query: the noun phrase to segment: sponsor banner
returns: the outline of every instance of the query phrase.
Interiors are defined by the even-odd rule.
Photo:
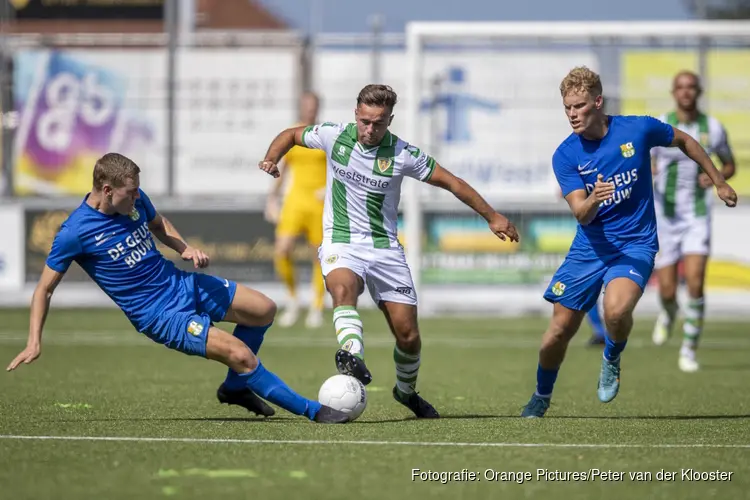
[[[737,172],[731,183],[741,197],[750,195],[750,171],[741,167],[750,163],[750,129],[747,125],[750,119],[750,68],[746,63],[750,58],[750,50],[717,50],[707,51],[705,82],[706,92],[701,101],[704,111],[718,119],[726,128],[730,144],[733,149],[738,167]],[[633,50],[622,53],[622,114],[642,114],[657,116],[675,108],[671,92],[673,76],[682,70],[698,71],[698,51],[686,51]],[[718,158],[713,159],[719,165]]]
[[[18,289],[22,286],[24,278],[23,272],[24,264],[23,224],[24,224],[23,209],[20,205],[0,204],[0,227],[4,236],[0,239],[0,290],[7,289]]]
[[[573,217],[565,214],[522,212],[506,212],[506,216],[515,223],[521,236],[521,243],[504,242],[489,231],[486,221],[472,214],[452,215],[429,213],[424,216],[426,233],[424,237],[422,261],[422,282],[426,285],[435,284],[512,285],[534,285],[546,283],[563,260],[576,231],[577,223]]]
[[[211,259],[210,267],[202,272],[245,283],[277,281],[273,264],[274,226],[268,223],[260,212],[222,211],[175,211],[163,210],[159,211],[172,222],[189,244],[205,251]],[[62,222],[68,217],[70,210],[42,210],[28,209],[25,216],[26,226],[25,248],[26,256],[25,280],[30,283],[38,280],[55,236]],[[300,284],[310,282],[312,259],[317,259],[317,251],[301,242],[295,249],[294,255]],[[177,254],[154,238],[158,248],[163,255],[185,270],[194,270],[192,262],[183,262]],[[64,279],[70,281],[91,281],[78,265],[74,263]]]
[[[162,102],[147,97],[150,85],[145,81],[138,85],[135,76],[163,74],[163,59],[152,53],[95,51],[26,51],[15,54],[14,85],[15,105],[20,120],[16,135],[14,157],[14,189],[17,194],[68,195],[83,195],[91,189],[93,167],[96,160],[106,152],[117,151],[136,161],[142,168],[141,181],[156,193],[166,191],[165,148],[165,116]]]
[[[167,192],[167,128],[166,53],[162,50],[73,50],[69,51],[23,51],[16,54],[14,74],[15,103],[20,119],[15,141],[14,190],[20,195],[81,195],[90,190],[93,165],[102,154],[113,150],[129,157],[142,167],[141,181],[154,196]],[[298,67],[297,50],[293,48],[265,48],[261,49],[189,49],[178,53],[176,82],[175,191],[178,195],[247,194],[266,194],[273,179],[256,167],[274,136],[284,128],[293,125],[297,106],[295,96]]]
[[[418,137],[402,137],[435,157],[438,162],[473,185],[480,186],[482,194],[492,199],[506,199],[510,196],[530,200],[547,198],[558,190],[551,166],[551,159],[556,147],[572,132],[565,116],[559,91],[560,81],[573,66],[584,65],[597,69],[598,63],[594,54],[587,51],[559,52],[529,51],[441,50],[424,52],[421,73],[423,79]],[[359,90],[369,83],[369,60],[362,51],[320,50],[314,55],[314,86],[322,96],[321,121],[349,122],[354,120],[353,112]],[[392,86],[399,96],[392,128],[397,136],[404,128],[407,84],[405,71],[384,71],[382,81]],[[407,63],[404,51],[387,51],[382,54],[382,68],[405,68]],[[430,198],[451,195],[431,191]],[[357,67],[363,68],[361,72],[351,70]]]

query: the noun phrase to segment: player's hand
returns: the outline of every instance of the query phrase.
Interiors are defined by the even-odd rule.
[[[506,217],[496,212],[495,214],[489,222],[488,224],[491,231],[503,241],[508,240],[518,242],[519,238],[517,230],[513,223],[509,221]]]
[[[700,187],[705,189],[709,188],[713,186],[713,182],[709,176],[705,173],[700,173],[698,177],[698,183]]]
[[[264,160],[259,163],[259,168],[275,178],[279,178],[280,174],[279,170],[276,164],[270,161]]]
[[[268,197],[265,209],[264,214],[266,221],[272,224],[277,224],[279,218],[280,212],[278,199],[276,195],[273,194]]]
[[[192,260],[195,268],[204,268],[208,267],[210,259],[207,254],[200,250],[189,246],[185,248],[185,249],[181,255],[181,258],[186,261]]]
[[[593,193],[592,193],[597,201],[602,202],[611,199],[615,191],[615,187],[614,183],[610,182],[603,182],[603,175],[599,174],[595,183]]]
[[[723,200],[728,207],[735,207],[737,203],[737,194],[731,186],[725,182],[717,185],[717,193],[720,199]]]
[[[32,345],[27,347],[13,359],[6,369],[6,371],[10,371],[14,370],[21,364],[30,364],[39,357],[41,353],[41,349],[39,345]]]

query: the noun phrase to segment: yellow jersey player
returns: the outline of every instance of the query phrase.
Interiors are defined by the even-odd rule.
[[[266,216],[268,221],[276,224],[275,261],[276,271],[286,286],[289,296],[288,304],[278,321],[279,326],[288,327],[296,323],[299,315],[299,303],[293,257],[293,251],[297,237],[301,235],[305,236],[309,245],[317,249],[322,242],[323,236],[322,224],[326,183],[326,156],[324,151],[294,146],[285,156],[280,175],[274,183],[267,201]],[[324,323],[322,314],[325,289],[320,265],[317,259],[313,257],[312,282],[312,301],[305,323],[308,328],[318,328]],[[300,98],[300,126],[312,125],[316,122],[320,99],[313,93],[307,92]],[[285,178],[291,175],[290,185],[281,205],[280,200]]]

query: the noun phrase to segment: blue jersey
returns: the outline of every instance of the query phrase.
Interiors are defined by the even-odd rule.
[[[139,190],[140,198],[136,200],[134,210],[128,215],[107,215],[86,204],[88,194],[79,207],[74,210],[62,225],[54,241],[46,263],[49,268],[61,273],[66,272],[72,262],[76,261],[97,284],[124,312],[136,328],[143,330],[168,303],[182,273],[156,249],[148,224],[157,216],[154,207],[146,194]]]
[[[650,151],[655,146],[670,146],[675,133],[671,126],[651,117],[641,116],[608,116],[608,133],[600,140],[589,140],[577,134],[571,134],[556,150],[553,157],[553,168],[564,197],[576,190],[585,190],[587,194],[592,192],[598,175],[602,175],[605,182],[615,183],[615,191],[611,199],[601,203],[594,220],[587,225],[579,225],[569,253],[571,257],[596,255],[603,260],[623,253],[625,249],[633,248],[655,254],[658,250],[658,245],[651,170]]]

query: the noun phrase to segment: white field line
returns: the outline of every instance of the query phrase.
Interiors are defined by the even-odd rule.
[[[654,449],[725,448],[750,449],[750,444],[685,443],[644,443],[640,444],[606,443],[530,443],[508,442],[439,442],[352,440],[287,440],[265,439],[223,439],[201,438],[139,437],[117,436],[66,436],[0,435],[0,440],[70,441],[159,443],[221,444],[257,444],[280,445],[337,445],[376,446],[431,447],[466,447],[489,448],[579,448],[602,449],[629,448]]]

